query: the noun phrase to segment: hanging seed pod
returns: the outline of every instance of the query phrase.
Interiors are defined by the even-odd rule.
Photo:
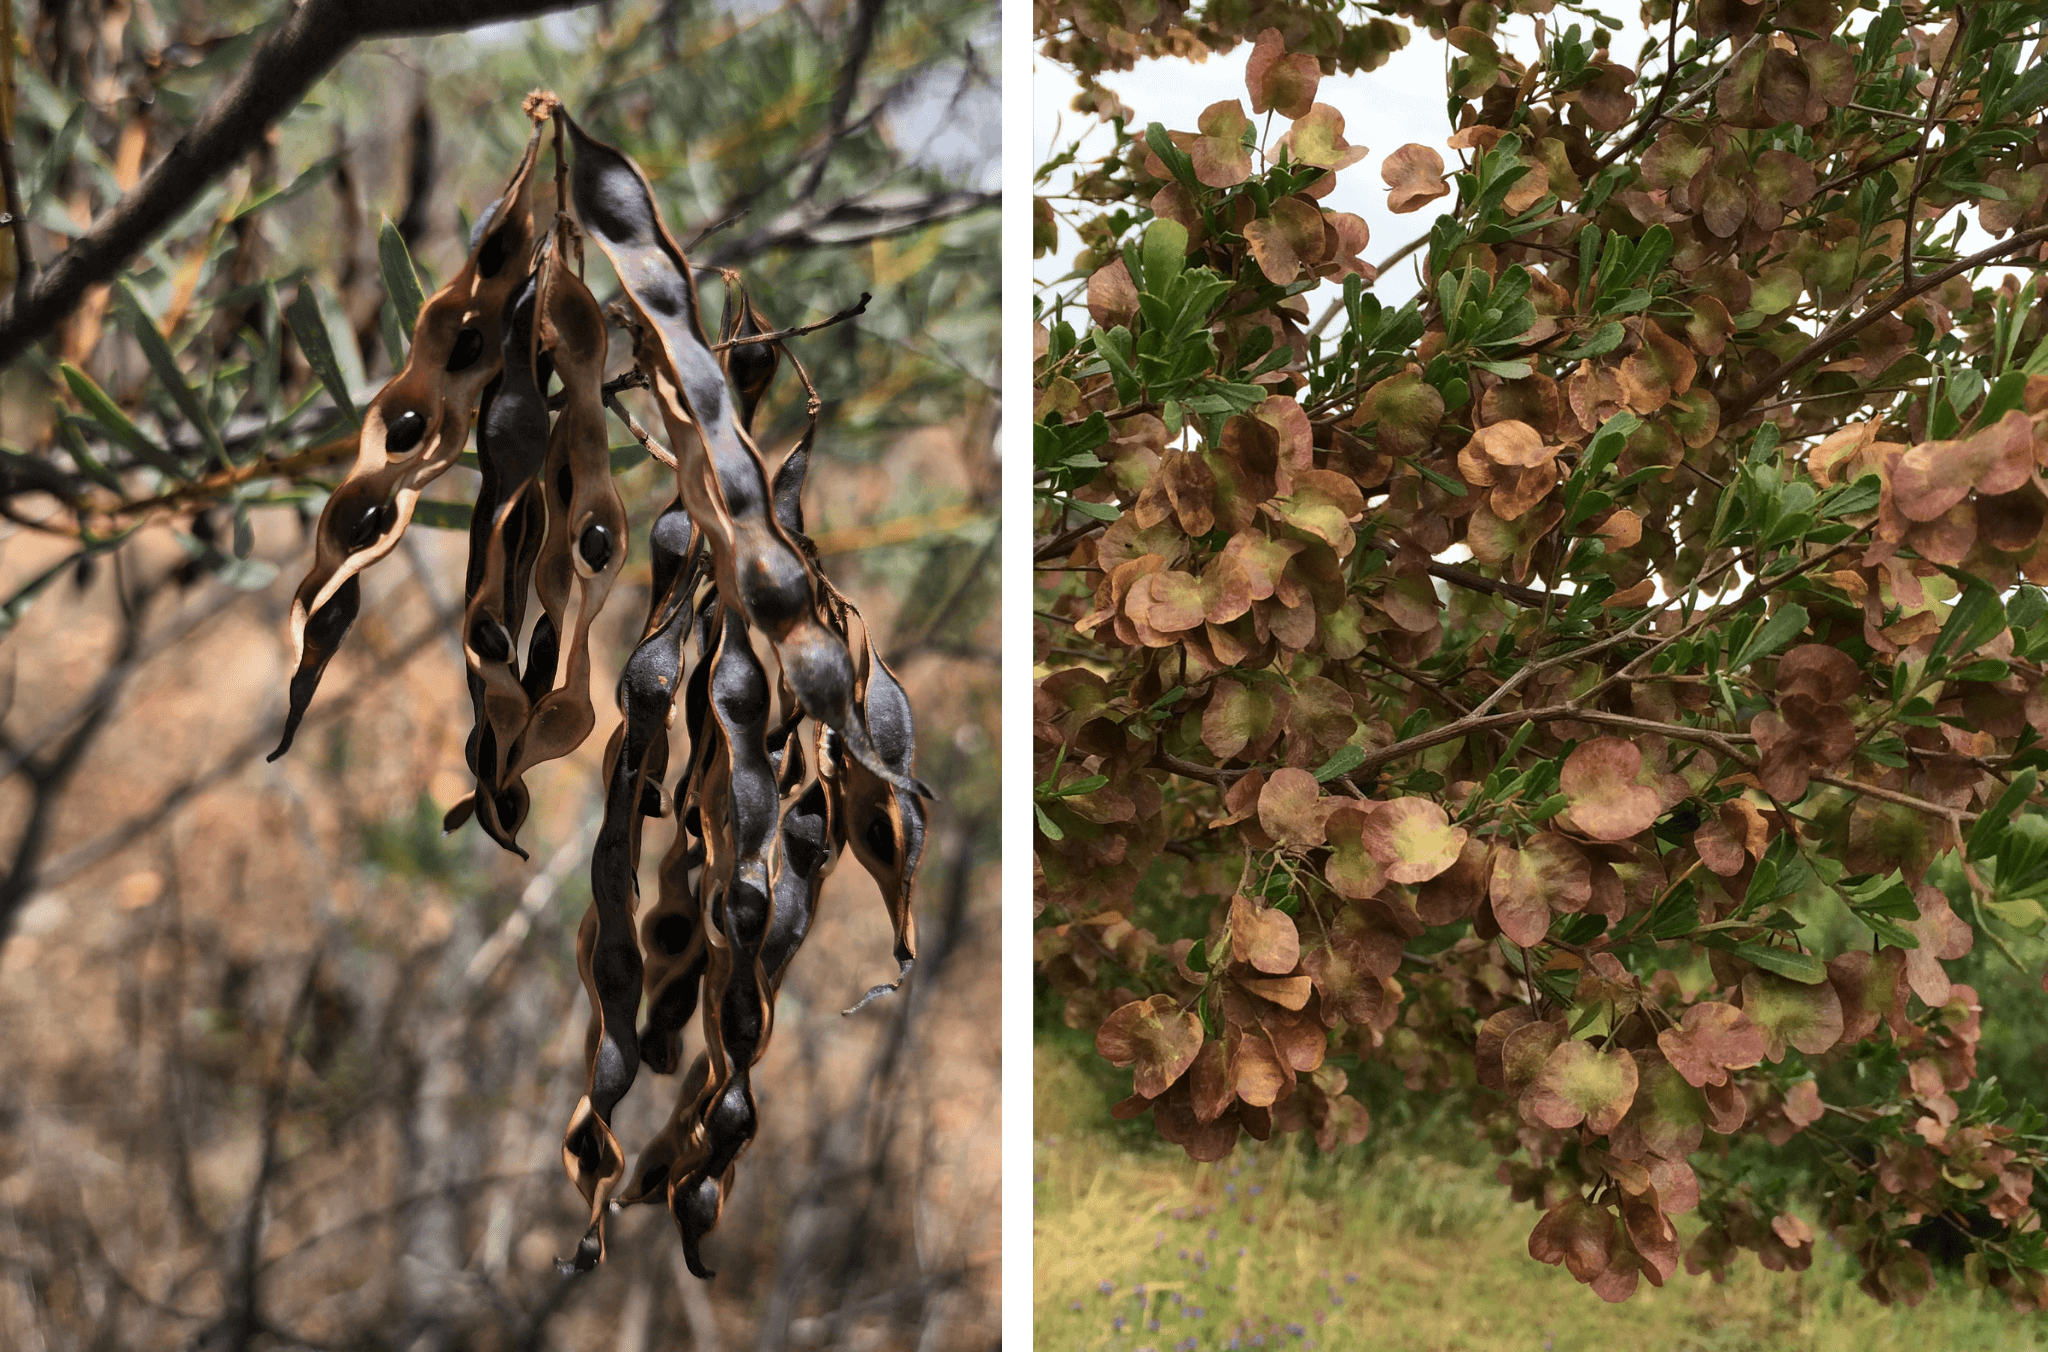
[[[592,731],[590,632],[627,559],[627,517],[614,483],[605,416],[606,315],[582,279],[583,252],[570,203],[619,271],[627,302],[612,313],[633,332],[636,365],[650,386],[674,455],[635,435],[676,472],[676,495],[649,527],[649,610],[615,688],[620,720],[603,753],[604,813],[591,855],[592,902],[577,933],[577,967],[589,1004],[585,1088],[563,1133],[563,1164],[590,1210],[565,1272],[603,1261],[606,1216],[616,1205],[664,1200],[677,1224],[691,1272],[709,1278],[702,1251],[759,1125],[753,1073],[769,1041],[779,985],[814,918],[824,878],[849,847],[881,886],[893,921],[899,977],[861,1002],[898,988],[915,960],[910,893],[924,844],[924,790],[913,775],[910,703],[853,608],[824,575],[801,509],[822,403],[801,362],[749,298],[742,278],[728,271],[718,348],[705,342],[691,268],[660,221],[643,175],[623,154],[584,135],[545,92],[523,105],[536,128],[508,188],[484,218],[465,269],[424,306],[405,369],[370,403],[356,464],[323,513],[314,564],[294,600],[297,657],[282,755],[360,606],[360,572],[394,547],[423,488],[455,461],[475,421],[481,482],[471,516],[461,638],[474,722],[464,753],[477,785],[443,820],[452,831],[470,816],[510,851],[529,810],[526,771],[576,750]],[[683,1076],[667,1123],[643,1149],[631,1176],[611,1118],[644,1064],[664,1075],[681,1065],[684,1029],[699,1012],[705,1046]],[[806,392],[808,427],[770,478],[751,430],[786,359]],[[553,120],[557,216],[537,250],[529,196],[543,124]],[[654,904],[637,917],[637,877],[646,818],[675,817]],[[686,753],[670,788],[670,736],[680,686]]]
[[[735,270],[727,269],[722,272],[726,290],[721,327],[721,343],[733,343],[725,352],[726,371],[740,399],[739,423],[745,432],[752,434],[754,416],[779,367],[783,351],[780,343],[739,341],[746,338],[771,332],[772,328],[752,304],[745,291],[744,282]]]
[[[501,368],[501,319],[508,299],[525,278],[534,240],[530,200],[531,176],[541,141],[537,125],[509,185],[482,220],[468,262],[420,310],[406,364],[365,409],[355,465],[329,498],[317,526],[315,562],[295,593],[290,624],[295,657],[285,729],[271,761],[288,751],[325,669],[354,619],[361,571],[389,554],[410,521],[420,493],[454,463],[466,443],[480,394]]]
[[[563,1144],[564,1163],[592,1209],[590,1225],[572,1258],[573,1270],[584,1270],[602,1260],[604,1205],[625,1172],[623,1154],[609,1125],[612,1111],[632,1085],[640,1062],[634,1020],[641,998],[643,961],[633,921],[642,815],[658,815],[667,757],[666,725],[679,674],[686,610],[676,607],[665,624],[642,641],[628,659],[617,690],[622,720],[606,755],[607,798],[592,857],[592,905],[583,925],[590,940],[579,939],[579,964],[592,1005],[592,1019],[586,1041],[587,1089],[572,1116]]]
[[[853,663],[843,641],[819,620],[817,582],[809,562],[772,516],[767,475],[759,451],[736,420],[725,371],[703,337],[692,269],[660,219],[645,177],[634,163],[615,148],[591,138],[564,115],[576,147],[571,191],[582,225],[610,258],[645,334],[643,364],[677,457],[678,494],[705,539],[721,595],[770,640],[785,677],[808,713],[841,733],[850,754],[886,780],[898,778],[872,751],[854,701]]]
[[[657,903],[643,918],[641,932],[647,966],[643,980],[648,1010],[639,1034],[643,1061],[658,1073],[673,1073],[679,1061],[681,1032],[695,1012],[707,953],[702,923],[701,886],[706,850],[699,797],[700,767],[707,754],[710,661],[724,624],[712,592],[697,613],[695,647],[698,657],[685,686],[683,718],[689,749],[674,790],[676,831],[660,867]]]
[[[896,981],[871,988],[847,1013],[899,988],[915,962],[915,921],[911,906],[915,876],[925,845],[925,816],[923,799],[874,774],[860,762],[848,762],[844,777],[847,844],[881,889],[894,928],[894,955],[900,966]],[[911,704],[898,679],[878,654],[864,622],[859,667],[859,696],[878,755],[902,777],[909,778],[915,738]]]
[[[530,275],[512,300],[503,329],[502,377],[485,414],[479,456],[497,502],[486,530],[472,532],[471,574],[476,580],[463,617],[463,645],[476,711],[472,764],[479,785],[473,802],[480,826],[503,846],[525,857],[515,840],[528,804],[524,787],[512,785],[506,772],[511,748],[524,731],[531,704],[520,674],[519,637],[524,627],[528,587],[540,550],[546,510],[533,485],[545,460],[550,435],[540,372],[535,370],[534,347],[539,278]],[[480,535],[483,548],[481,560],[474,557]]]
[[[582,744],[595,724],[589,693],[589,632],[627,558],[626,517],[610,471],[602,388],[607,339],[601,308],[587,286],[566,265],[563,246],[570,228],[567,217],[558,217],[557,242],[542,266],[539,342],[563,388],[563,404],[556,416],[540,486],[546,497],[547,530],[533,582],[545,614],[529,651],[528,690],[532,703],[523,733],[510,752],[509,777],[517,779],[536,764],[566,755]],[[560,658],[546,663],[546,681],[534,679],[543,669],[536,651],[542,622],[561,645]]]

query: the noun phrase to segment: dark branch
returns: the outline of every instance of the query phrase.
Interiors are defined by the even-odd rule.
[[[763,228],[723,248],[702,266],[709,268],[733,267],[779,248],[839,247],[868,241],[934,224],[999,204],[1001,193],[957,190],[878,194],[843,201],[821,211],[799,208],[787,211]]]
[[[307,0],[287,12],[232,83],[139,183],[0,310],[0,367],[7,365],[69,313],[89,287],[109,280],[215,180],[261,143],[269,127],[295,108],[310,88],[359,40],[452,30],[577,7],[585,0]]]
[[[797,196],[801,200],[809,200],[816,192],[834,149],[847,132],[846,122],[858,84],[860,74],[870,52],[885,0],[860,0],[847,54],[829,113],[829,130],[820,154],[815,159]]]

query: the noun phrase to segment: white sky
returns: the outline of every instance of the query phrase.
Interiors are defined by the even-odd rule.
[[[1445,77],[1449,46],[1418,31],[1406,46],[1371,74],[1325,76],[1315,98],[1344,114],[1346,140],[1369,147],[1366,158],[1341,173],[1324,206],[1364,217],[1371,237],[1363,256],[1374,265],[1424,232],[1452,199],[1446,198],[1399,217],[1386,210],[1387,190],[1379,171],[1385,158],[1405,144],[1421,143],[1439,151],[1450,167],[1458,157],[1444,146],[1452,131],[1446,108]],[[1200,63],[1177,59],[1143,62],[1133,71],[1107,74],[1102,81],[1137,113],[1136,126],[1158,120],[1173,130],[1193,130],[1201,111],[1216,102],[1235,98],[1251,114],[1243,73],[1253,47],[1246,41],[1228,53]],[[1035,163],[1045,160],[1056,136],[1070,136],[1080,119],[1090,124],[1083,149],[1098,159],[1112,144],[1109,127],[1070,110],[1077,86],[1070,71],[1033,53],[1033,140]],[[1372,290],[1385,305],[1400,305],[1419,287],[1418,261],[1412,257],[1385,274]],[[1044,283],[1066,275],[1079,245],[1072,232],[1063,229],[1060,249],[1035,263],[1034,276]],[[1613,13],[1625,26],[1612,40],[1613,59],[1632,65],[1645,34],[1634,16]],[[1501,47],[1508,52],[1534,53],[1533,20],[1513,15],[1502,28]],[[1313,316],[1339,291],[1328,283],[1307,298]],[[1551,19],[1589,31],[1590,22],[1560,12]],[[1288,128],[1286,119],[1274,117],[1270,135],[1275,139]],[[1064,192],[1066,174],[1039,191]]]
[[[1459,157],[1443,145],[1452,130],[1446,111],[1445,69],[1451,48],[1417,29],[1407,45],[1374,73],[1323,78],[1316,98],[1344,114],[1346,140],[1370,148],[1364,160],[1341,173],[1324,206],[1357,214],[1367,220],[1371,240],[1362,255],[1374,265],[1420,234],[1447,208],[1448,197],[1401,217],[1388,212],[1380,166],[1389,154],[1412,141],[1431,146],[1453,167]],[[1201,111],[1214,102],[1235,98],[1251,113],[1243,72],[1253,46],[1246,41],[1228,53],[1200,63],[1179,59],[1142,62],[1135,71],[1107,74],[1102,81],[1137,113],[1136,126],[1159,120],[1172,130],[1193,130]],[[1070,103],[1078,88],[1071,73],[1033,51],[1033,166],[1047,158],[1055,136],[1071,134],[1079,118],[1089,125],[1083,152],[1099,159],[1112,142],[1108,126],[1072,112]],[[1610,40],[1611,59],[1636,69],[1647,35],[1638,14],[1619,3],[1603,11],[1622,25]],[[1403,304],[1419,287],[1419,262],[1413,256],[1381,277],[1372,292],[1389,307]],[[1059,249],[1034,263],[1034,276],[1042,285],[1066,275],[1079,246],[1074,233],[1063,226]],[[1535,52],[1531,17],[1508,16],[1498,37],[1502,50],[1527,57]],[[1957,251],[1967,254],[1992,243],[1969,209]],[[1545,21],[1553,33],[1577,23],[1585,36],[1593,26],[1581,16],[1557,11]],[[1311,316],[1317,315],[1340,291],[1328,282],[1307,297]],[[1993,266],[1979,275],[1978,286],[1996,286],[2011,269]],[[1071,175],[1064,172],[1036,191],[1063,193]],[[1286,119],[1274,118],[1273,137],[1286,130]],[[1870,15],[1853,15],[1850,27],[1860,29]],[[1660,75],[1661,56],[1648,68]]]

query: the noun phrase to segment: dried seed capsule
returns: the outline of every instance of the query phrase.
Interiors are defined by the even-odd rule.
[[[900,966],[897,981],[872,987],[853,1009],[900,987],[915,962],[915,922],[911,907],[915,876],[924,849],[925,817],[922,798],[874,775],[856,761],[845,766],[846,839],[850,848],[879,886],[889,910],[895,935],[894,954]],[[863,622],[864,639],[861,649],[859,702],[876,749],[899,775],[909,779],[916,741],[909,697],[874,647]]]
[[[806,712],[840,732],[854,758],[893,783],[895,776],[869,749],[867,734],[854,712],[852,660],[843,641],[820,620],[818,590],[810,562],[771,513],[768,478],[759,452],[737,421],[724,370],[704,339],[691,268],[662,223],[647,183],[637,166],[617,149],[592,138],[564,117],[576,147],[571,190],[580,220],[610,258],[642,327],[641,357],[676,452],[678,493],[708,546],[720,593],[766,635]]]
[[[323,511],[317,531],[314,563],[295,593],[291,621],[296,667],[284,733],[272,761],[288,749],[332,651],[315,659],[305,636],[310,617],[325,608],[339,589],[394,548],[410,519],[421,492],[455,462],[462,449],[482,390],[497,371],[498,323],[506,300],[522,276],[534,242],[529,188],[540,141],[537,128],[506,190],[484,218],[483,241],[514,265],[487,279],[478,271],[479,251],[422,306],[405,367],[371,401],[364,414],[355,463]],[[475,331],[483,357],[455,372],[448,362],[464,330]],[[358,543],[362,504],[388,505],[393,511],[372,539]]]

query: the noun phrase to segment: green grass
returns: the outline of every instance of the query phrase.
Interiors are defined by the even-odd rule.
[[[1661,1291],[1644,1285],[1625,1305],[1607,1305],[1563,1271],[1530,1260],[1524,1246],[1537,1212],[1516,1204],[1460,1141],[1428,1154],[1435,1133],[1411,1145],[1382,1143],[1379,1155],[1323,1158],[1297,1138],[1279,1138],[1214,1165],[1192,1165],[1177,1148],[1147,1142],[1108,1120],[1106,1083],[1068,1050],[1040,1046],[1035,1059],[1035,1346],[1043,1352],[1188,1348],[1303,1349],[1607,1352],[1746,1352],[1750,1349],[2048,1349],[2048,1318],[2012,1314],[2001,1297],[1982,1297],[1947,1279],[1918,1309],[1883,1308],[1857,1290],[1855,1264],[1824,1235],[1807,1273],[1769,1273],[1745,1256],[1724,1285],[1681,1272]]]

